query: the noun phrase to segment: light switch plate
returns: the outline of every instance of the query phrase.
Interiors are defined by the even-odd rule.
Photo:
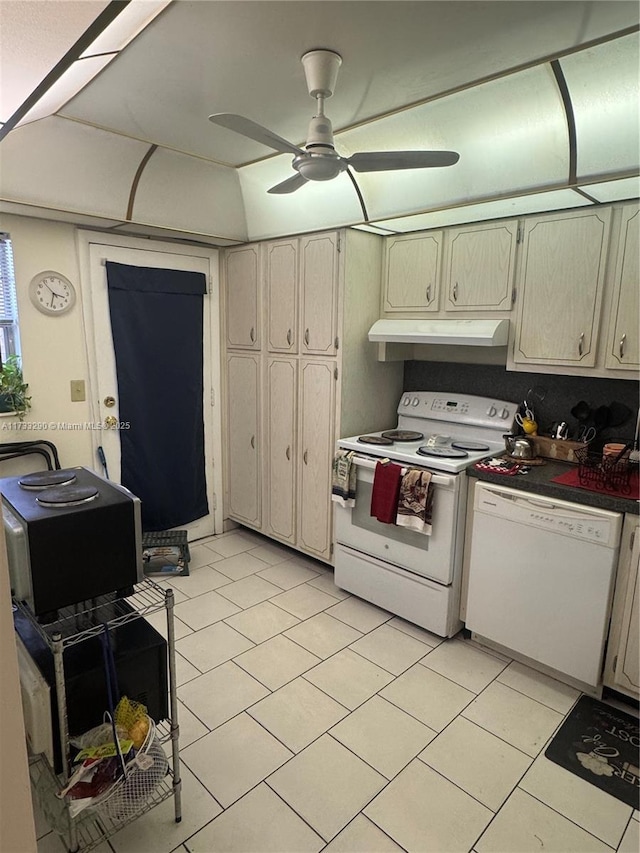
[[[81,402],[86,400],[85,385],[85,380],[71,380],[70,384],[71,394],[71,402]]]

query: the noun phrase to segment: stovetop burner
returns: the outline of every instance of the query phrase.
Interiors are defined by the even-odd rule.
[[[413,442],[421,440],[424,438],[424,433],[408,430],[396,429],[382,432],[382,437],[389,439],[392,441],[405,442]]]
[[[52,508],[61,508],[78,505],[89,502],[98,497],[99,491],[95,486],[87,485],[75,485],[71,484],[49,489],[43,491],[36,497],[36,501],[42,506]]]
[[[365,435],[358,438],[358,442],[366,444],[376,445],[387,446],[393,445],[393,440],[387,437],[372,435]]]
[[[451,442],[451,447],[460,450],[475,452],[479,452],[490,451],[490,446],[486,443],[463,440],[455,440]]]
[[[416,451],[420,456],[443,458],[464,458],[468,457],[468,453],[463,450],[456,449],[451,446],[420,446]]]
[[[18,480],[20,487],[26,490],[40,490],[55,487],[65,486],[75,483],[77,479],[76,475],[72,471],[66,470],[55,470],[51,471],[36,472],[26,475]]]

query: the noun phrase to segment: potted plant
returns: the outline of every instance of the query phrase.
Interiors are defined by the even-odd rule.
[[[24,380],[19,357],[11,354],[0,368],[0,412],[15,412],[21,422],[31,407],[31,397],[27,395],[28,385]]]

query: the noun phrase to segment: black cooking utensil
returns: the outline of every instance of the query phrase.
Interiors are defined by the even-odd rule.
[[[633,415],[633,411],[626,405],[617,401],[613,401],[609,406],[610,416],[608,426],[613,427],[618,427],[625,423]]]
[[[624,455],[629,452],[632,448],[632,443],[630,442],[625,444],[623,448],[617,455],[614,460],[615,464],[621,461]]]
[[[593,425],[595,428],[597,433],[605,429],[610,423],[610,418],[611,414],[608,406],[599,406],[593,413]]]
[[[570,412],[572,416],[582,423],[585,423],[590,417],[592,413],[592,410],[589,404],[585,401],[579,401],[571,410]]]

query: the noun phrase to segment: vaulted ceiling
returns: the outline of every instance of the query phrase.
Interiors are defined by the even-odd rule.
[[[0,103],[0,192],[5,210],[71,219],[92,218],[97,225],[123,230],[168,229],[221,243],[347,224],[369,226],[383,233],[519,212],[638,196],[638,28],[640,8],[636,2],[418,0],[290,2],[142,0],[119,4],[102,0],[0,0],[2,99]],[[452,149],[460,152],[460,162],[451,168],[355,175],[357,191],[347,173],[323,184],[309,184],[288,197],[267,195],[267,188],[291,175],[291,158],[207,121],[210,113],[229,112],[247,116],[295,144],[303,146],[315,103],[308,95],[300,56],[313,48],[329,48],[343,57],[335,93],[325,106],[336,131],[336,147],[345,156],[361,150]],[[39,85],[44,97],[29,99]]]

